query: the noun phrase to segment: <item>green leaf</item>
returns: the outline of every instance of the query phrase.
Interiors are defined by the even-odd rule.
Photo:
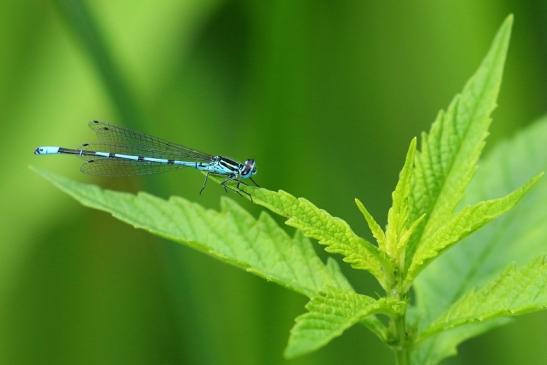
[[[265,207],[278,214],[287,218],[286,224],[300,230],[306,236],[317,240],[326,247],[327,252],[343,254],[345,262],[349,263],[356,269],[369,270],[385,288],[386,276],[390,273],[388,261],[383,257],[377,247],[355,234],[344,220],[332,216],[324,210],[320,209],[304,198],[297,198],[286,192],[282,191],[275,192],[264,189],[252,189],[254,202]]]
[[[321,262],[308,239],[298,233],[292,239],[268,214],[262,213],[257,220],[230,198],[222,198],[220,211],[210,210],[179,197],[172,197],[167,201],[146,193],[133,194],[104,190],[93,185],[80,183],[48,172],[34,170],[61,190],[73,197],[85,206],[108,212],[116,218],[137,228],[143,229],[151,233],[186,245],[211,256],[310,297],[329,289],[351,290],[350,285],[339,270],[335,262],[331,260],[326,265]]]
[[[348,292],[331,291],[315,297],[306,305],[307,313],[297,317],[295,325],[292,329],[285,355],[288,358],[293,358],[316,350],[324,346],[336,337],[340,336],[344,331],[371,314],[378,313],[399,313],[403,307],[404,303],[383,298],[378,300],[359,294]]]
[[[543,174],[539,174],[521,187],[505,197],[481,202],[473,206],[465,208],[431,236],[426,238],[416,251],[405,281],[404,287],[409,288],[415,278],[418,274],[430,261],[436,257],[443,251],[486,224],[496,218],[513,208],[530,189],[539,181]]]
[[[415,169],[411,203],[411,221],[427,213],[410,246],[410,258],[423,239],[433,234],[448,221],[452,218],[453,211],[461,200],[465,190],[475,172],[477,162],[482,151],[491,121],[490,115],[496,106],[496,101],[501,84],[502,76],[512,25],[512,16],[509,16],[499,30],[487,55],[476,72],[466,84],[462,92],[453,99],[447,110],[439,113],[428,134],[423,134],[421,140],[421,150],[416,154]]]
[[[467,293],[449,308],[446,312],[419,335],[419,339],[423,339],[435,333],[458,326],[470,323],[493,319],[500,317],[513,316],[540,310],[547,308],[547,257],[543,256],[522,267],[512,265],[500,275],[482,287],[471,291]]]
[[[328,281],[332,280],[335,284],[333,287],[350,292],[354,290],[347,279],[343,274],[336,260],[331,257],[327,258],[326,267],[329,274],[328,277]],[[310,253],[310,258],[312,252],[315,256],[315,252],[313,249],[309,240],[299,232],[297,231],[294,238],[295,240],[298,239],[302,241],[301,245],[306,247],[307,249],[311,248]]]
[[[547,254],[547,248],[545,244],[547,240],[547,209],[547,179],[542,179],[522,200],[514,209],[467,238],[432,262],[417,278],[414,284],[416,295],[417,307],[413,308],[411,322],[417,322],[422,331],[449,309],[463,294],[475,288],[480,287],[504,270],[509,262],[514,261],[521,266],[538,256]],[[485,199],[506,194],[540,171],[547,170],[547,116],[535,123],[510,140],[497,145],[486,158],[481,161],[481,166],[466,193],[464,205]],[[504,319],[471,324],[438,334],[421,343],[413,354],[414,364],[434,365],[447,356],[455,355],[458,343],[508,321]]]
[[[432,338],[427,339],[419,345],[418,351],[413,351],[411,358],[411,364],[416,365],[435,365],[439,363],[447,357],[457,355],[457,345],[464,339],[473,337],[498,326],[510,322],[505,318],[500,319],[484,322],[479,326],[473,324],[457,327],[446,331]]]
[[[411,180],[413,173],[413,165],[415,157],[416,147],[416,138],[412,138],[406,157],[404,165],[400,173],[398,182],[392,196],[392,206],[388,212],[388,219],[386,231],[386,245],[385,249],[388,255],[394,259],[399,266],[404,265],[404,254],[407,242],[417,225],[409,224],[409,196],[411,189]],[[410,227],[413,231],[408,231]],[[424,218],[416,218],[421,220]]]
[[[360,200],[356,198],[355,202],[358,208],[362,214],[367,224],[378,244],[381,250],[385,251],[385,234],[380,226],[364,205]]]
[[[388,219],[387,228],[385,233],[360,200],[355,199],[356,204],[363,215],[374,237],[377,241],[381,251],[385,252],[387,255],[397,261],[404,258],[404,249],[407,242],[420,219],[410,225],[408,221],[409,215],[409,204],[408,200],[411,187],[411,180],[416,147],[416,139],[414,138],[411,142],[408,150],[404,165],[400,173],[400,177],[396,187],[392,195],[393,204],[388,213]]]

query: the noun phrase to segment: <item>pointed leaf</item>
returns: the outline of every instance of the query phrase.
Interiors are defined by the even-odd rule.
[[[406,241],[401,238],[410,236],[404,232],[412,225],[409,222],[409,197],[411,186],[411,179],[413,172],[413,165],[415,157],[416,147],[416,138],[412,138],[406,157],[404,165],[400,173],[397,185],[392,195],[392,206],[388,212],[388,221],[386,231],[386,253],[400,264],[404,264],[404,252],[406,248]]]
[[[482,287],[471,291],[466,294],[455,303],[442,315],[420,334],[418,338],[423,339],[437,332],[474,322],[480,322],[501,317],[512,316],[547,309],[547,257],[543,256],[522,267],[511,266],[500,275]]]
[[[412,206],[411,215],[413,221],[425,213],[427,215],[412,241],[410,256],[423,239],[429,236],[452,217],[452,213],[460,201],[476,169],[476,164],[483,148],[491,121],[490,115],[495,108],[503,71],[512,25],[512,16],[508,16],[498,32],[487,55],[476,72],[466,84],[462,92],[453,99],[446,112],[441,111],[428,134],[422,134],[421,149],[416,155],[415,170],[411,202]]]
[[[469,325],[453,328],[428,339],[418,344],[418,351],[414,351],[411,356],[411,365],[434,365],[438,364],[447,357],[457,355],[457,347],[463,339],[471,338],[491,329],[509,322],[505,317],[500,319],[483,322],[480,326],[474,325]]]
[[[414,285],[416,293],[417,306],[412,312],[415,321],[419,321],[420,328],[424,329],[449,308],[466,292],[480,286],[502,272],[509,262],[515,261],[519,264],[523,264],[540,255],[547,254],[547,248],[545,244],[547,240],[547,209],[547,179],[543,178],[522,200],[514,209],[467,238],[462,242],[434,260],[416,279]],[[481,163],[477,174],[466,193],[465,204],[506,194],[540,171],[547,171],[547,116],[508,141],[498,144]],[[458,344],[493,327],[508,322],[504,319],[470,324],[437,334],[420,343],[413,355],[416,364],[433,365],[448,356],[454,355]]]
[[[324,210],[320,209],[304,198],[297,198],[284,191],[275,192],[264,189],[253,189],[253,202],[263,206],[278,214],[287,218],[286,224],[300,230],[306,236],[317,240],[326,247],[326,252],[338,253],[344,256],[344,261],[351,264],[355,269],[369,270],[385,287],[385,275],[390,271],[385,267],[389,264],[374,245],[355,234],[344,220],[332,216]]]
[[[146,193],[133,194],[104,190],[93,185],[80,183],[51,173],[35,170],[57,187],[77,200],[85,206],[108,212],[116,218],[137,228],[143,229],[151,233],[186,245],[228,263],[246,270],[264,278],[311,297],[322,291],[332,288],[343,290],[351,290],[349,284],[333,262],[324,265],[315,253],[309,240],[299,233],[292,239],[268,214],[262,213],[257,220],[231,199],[223,197],[220,211],[210,210],[179,197],[173,197],[168,200],[164,200]]]
[[[442,252],[465,237],[506,212],[513,208],[521,199],[539,180],[543,174],[540,174],[532,179],[523,186],[504,197],[492,200],[484,201],[470,207],[464,209],[430,237],[426,239],[418,248],[413,258],[404,286],[408,288],[418,274],[428,263]]]
[[[381,250],[385,251],[385,235],[381,227],[359,199],[355,198],[355,203],[365,219],[370,230],[377,242]]]
[[[285,352],[286,358],[293,358],[316,350],[324,346],[336,337],[340,336],[344,331],[371,314],[382,312],[387,313],[395,313],[402,309],[403,303],[384,299],[376,300],[366,296],[354,293],[331,291],[313,298],[306,306],[308,312],[298,317],[290,335],[289,342]]]

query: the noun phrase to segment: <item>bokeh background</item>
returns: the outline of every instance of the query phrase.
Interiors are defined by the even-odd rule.
[[[30,164],[81,180],[124,191],[146,190],[164,197],[177,194],[216,209],[222,190],[211,183],[204,196],[197,195],[203,176],[190,171],[146,178],[94,179],[80,174],[78,158],[38,158],[31,153],[36,145],[74,146],[94,138],[86,123],[90,119],[109,120],[214,153],[221,153],[239,159],[254,157],[258,160],[258,181],[267,188],[288,190],[349,221],[361,235],[369,236],[352,201],[356,195],[365,201],[376,216],[384,218],[409,139],[429,127],[438,110],[446,105],[478,65],[499,25],[508,13],[515,13],[515,24],[504,83],[489,142],[490,146],[530,123],[547,110],[547,4],[544,0],[350,1],[303,0],[270,1],[172,0],[150,1],[3,0],[0,4],[0,105],[2,169],[0,183],[0,364],[392,364],[392,354],[360,325],[319,352],[287,363],[281,355],[295,316],[302,313],[306,299],[179,245],[130,228],[105,214],[83,208],[27,169]],[[547,358],[547,315],[536,313],[462,345],[460,358],[448,360],[447,364],[544,364]],[[355,285],[370,294],[378,289],[367,275],[344,269]],[[255,214],[259,209],[233,196]]]

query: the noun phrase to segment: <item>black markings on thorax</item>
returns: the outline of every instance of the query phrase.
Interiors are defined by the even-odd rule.
[[[234,171],[238,170],[237,171],[241,168],[241,164],[238,163],[238,162],[228,159],[229,158],[220,157],[219,162],[220,165],[230,170]]]

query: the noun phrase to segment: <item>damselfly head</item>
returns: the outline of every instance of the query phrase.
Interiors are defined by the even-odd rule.
[[[242,168],[241,171],[241,177],[246,178],[253,177],[256,173],[256,163],[254,159],[247,159],[244,163]]]

